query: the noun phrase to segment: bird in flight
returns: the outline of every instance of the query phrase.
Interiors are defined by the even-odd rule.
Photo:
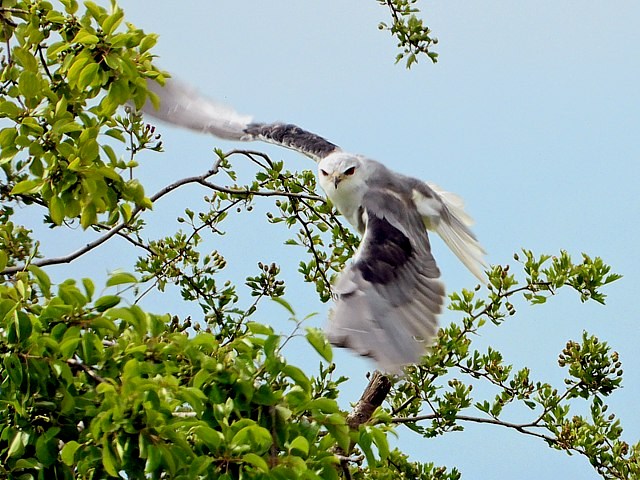
[[[463,263],[480,281],[487,282],[483,270],[485,252],[470,229],[472,221],[465,211],[459,197],[432,184],[394,172],[377,161],[346,152],[324,138],[293,125],[282,123],[259,123],[203,96],[191,87],[169,78],[164,85],[150,80],[149,89],[159,97],[159,107],[154,107],[149,101],[143,108],[144,112],[163,121],[230,140],[268,142],[298,151],[318,162],[319,183],[334,206],[362,236],[361,244],[350,264],[341,272],[332,288],[335,304],[330,312],[326,331],[327,337],[334,346],[349,348],[360,355],[373,358],[379,368],[388,373],[399,373],[404,366],[419,363],[436,334],[445,293],[439,270],[432,255],[427,229],[436,232]]]

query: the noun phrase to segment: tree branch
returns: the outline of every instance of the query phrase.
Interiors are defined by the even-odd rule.
[[[247,195],[269,197],[278,196],[320,201],[324,201],[323,197],[302,193],[286,192],[269,190],[257,191],[246,189],[234,189],[213,184],[207,181],[208,178],[218,173],[222,159],[218,159],[211,169],[201,175],[184,178],[166,186],[149,198],[154,203],[164,196],[185,185],[196,183],[216,191],[237,195]],[[39,260],[24,265],[8,267],[3,270],[0,275],[11,275],[24,270],[31,264],[39,267],[69,263],[101,245],[132,224],[138,214],[142,211],[144,207],[136,206],[133,211],[129,220],[122,222],[97,239],[88,243],[83,247],[67,255]],[[258,152],[242,151],[235,150],[230,153],[242,153],[250,157]]]
[[[457,415],[454,419],[468,422],[488,424],[501,426],[513,429],[521,433],[543,439],[544,440],[553,444],[557,443],[557,440],[552,437],[526,429],[529,428],[545,428],[541,425],[535,425],[530,423],[526,424],[517,424],[491,418],[484,418],[461,415]],[[411,423],[428,420],[438,420],[442,417],[436,413],[412,417],[395,417],[391,419],[391,422],[396,424]]]
[[[373,374],[361,397],[346,418],[347,424],[351,430],[357,431],[360,426],[368,422],[376,409],[381,406],[391,389],[391,383],[388,377],[376,370]],[[345,452],[339,447],[334,448],[334,452],[340,460],[341,468],[344,474],[345,478],[350,479],[349,462],[352,460],[348,457],[353,447],[353,441],[349,448],[349,452]]]

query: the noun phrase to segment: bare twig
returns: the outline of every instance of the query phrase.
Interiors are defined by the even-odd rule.
[[[43,54],[43,49],[41,45],[38,45],[37,49],[41,63],[45,72],[49,79],[50,80],[52,81],[53,79],[51,72],[50,72]]]

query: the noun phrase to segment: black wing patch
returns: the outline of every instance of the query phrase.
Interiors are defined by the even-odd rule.
[[[385,219],[369,214],[366,227],[368,240],[362,253],[362,257],[367,260],[360,260],[354,266],[360,270],[364,279],[375,284],[387,284],[395,279],[398,271],[405,263],[409,261],[413,253],[413,249],[409,238]]]
[[[250,125],[245,129],[245,133],[254,138],[281,145],[301,152],[315,158],[323,158],[335,151],[339,150],[338,146],[317,135],[302,129],[295,125],[277,123],[273,124],[255,123]]]

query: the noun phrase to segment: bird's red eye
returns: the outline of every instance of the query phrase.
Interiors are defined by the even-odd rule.
[[[325,170],[321,169],[320,171],[323,176],[327,176],[328,174]]]
[[[355,166],[353,166],[344,171],[344,173],[345,175],[350,176],[354,174],[355,172]]]

